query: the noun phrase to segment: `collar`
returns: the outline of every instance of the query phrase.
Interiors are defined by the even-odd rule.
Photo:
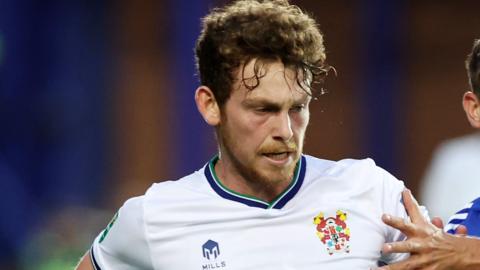
[[[239,193],[232,190],[223,185],[220,180],[216,175],[214,168],[214,166],[218,160],[218,155],[213,158],[210,161],[205,167],[204,172],[207,179],[211,187],[217,194],[225,199],[235,201],[253,207],[257,207],[265,209],[280,209],[293,198],[300,188],[304,180],[306,169],[306,158],[302,155],[297,164],[295,169],[294,176],[289,186],[271,202],[267,202],[255,197]]]

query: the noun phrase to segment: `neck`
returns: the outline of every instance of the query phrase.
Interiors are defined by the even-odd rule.
[[[226,187],[231,190],[241,194],[251,196],[262,200],[266,202],[271,202],[276,198],[289,186],[293,179],[289,179],[286,181],[260,181],[257,179],[250,179],[245,177],[245,175],[240,173],[235,165],[224,156],[216,162],[214,169],[219,181]]]

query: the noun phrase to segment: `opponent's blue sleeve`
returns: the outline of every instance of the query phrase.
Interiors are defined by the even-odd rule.
[[[453,234],[459,225],[463,225],[467,227],[467,231],[468,235],[480,237],[480,197],[473,201],[468,204],[449,219],[448,224],[444,227],[444,231]]]

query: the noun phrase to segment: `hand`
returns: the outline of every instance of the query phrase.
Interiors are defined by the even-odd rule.
[[[411,194],[409,190],[405,190],[402,195],[406,210],[410,217],[410,221],[388,215],[383,215],[382,220],[387,224],[402,231],[407,237],[407,241],[384,244],[383,252],[388,253],[411,253],[411,255],[407,260],[379,268],[385,270],[432,269],[467,269],[467,262],[473,258],[480,257],[477,253],[480,247],[480,240],[457,236],[450,235],[443,232],[441,228],[443,224],[437,220],[434,220],[435,225],[423,216],[417,203]],[[456,231],[460,233],[465,233],[465,226]],[[476,250],[472,245],[477,244]]]
[[[442,219],[439,217],[433,217],[431,221],[433,225],[435,225],[437,228],[442,229],[444,228],[444,225]]]

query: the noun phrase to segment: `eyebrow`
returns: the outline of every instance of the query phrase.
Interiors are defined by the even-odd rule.
[[[243,105],[250,108],[261,106],[266,107],[276,108],[280,108],[282,107],[282,103],[273,102],[264,98],[257,98],[253,99],[247,99],[243,101],[242,102]],[[294,100],[292,104],[296,105],[300,104],[304,104],[308,102],[310,100],[310,96],[307,95],[305,98]]]
[[[281,106],[281,104],[280,103],[272,102],[272,101],[261,98],[262,99],[247,99],[243,101],[241,103],[247,107],[251,107],[249,108],[261,106],[266,107],[276,107],[280,108]]]

